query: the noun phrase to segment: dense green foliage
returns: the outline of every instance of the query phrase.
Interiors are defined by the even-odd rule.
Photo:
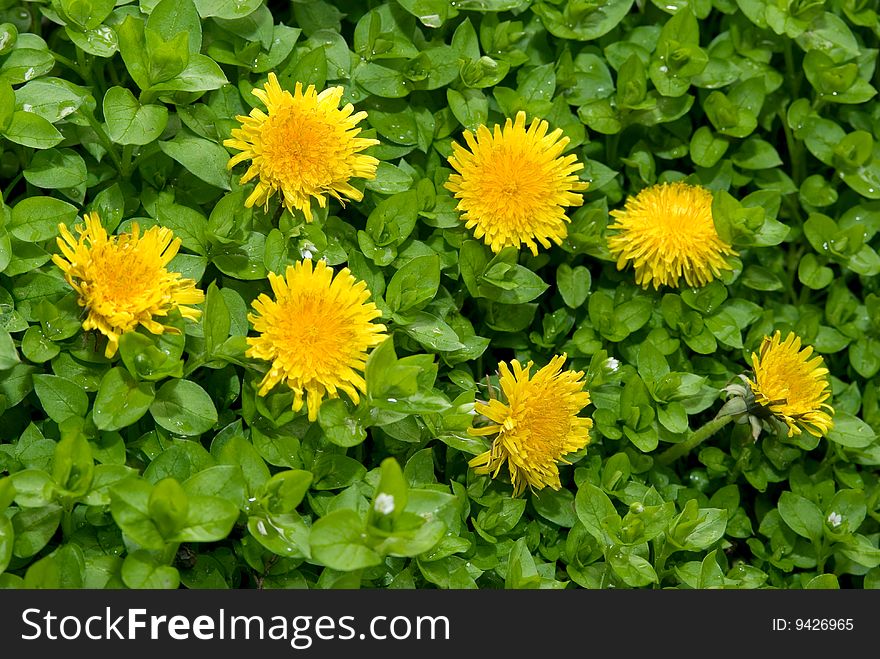
[[[876,0],[295,0],[291,3],[260,0],[0,0],[0,586],[9,587],[741,588],[880,587],[880,441],[880,111],[875,88],[879,28]],[[250,302],[268,289],[267,272],[280,272],[308,252],[365,279],[393,337],[373,351],[366,368],[367,394],[357,407],[345,398],[325,401],[316,424],[291,409],[291,393],[280,386],[263,398],[255,392],[266,366],[244,355]],[[222,142],[257,102],[250,92],[272,70],[289,90],[296,83],[345,87],[344,100],[367,112],[363,135],[382,142],[367,152],[382,160],[375,180],[353,180],[365,199],[318,210],[311,224],[279,207],[249,209]],[[501,123],[521,109],[563,130],[590,186],[562,244],[535,255],[509,248],[495,255],[466,229],[444,184],[451,170],[446,159],[466,128]],[[170,267],[198,281],[207,295],[200,323],[172,319],[183,334],[127,333],[114,359],[104,358],[100,334],[84,333],[77,298],[52,260],[58,226],[97,210],[108,230],[162,224],[182,239],[183,248]],[[504,469],[497,479],[475,475],[466,463],[489,442],[469,435],[474,401],[489,398],[499,360],[546,361],[561,353],[587,376],[593,442],[560,467],[563,487],[513,497]],[[605,240],[610,211],[647,184],[685,178],[713,190],[716,227],[738,252],[732,272],[700,289],[643,290],[611,260]],[[831,375],[835,427],[828,437],[792,436],[770,420],[756,443],[745,425],[729,426],[666,467],[655,456],[711,419],[725,400],[721,388],[751,368],[751,353],[776,330],[794,331],[824,356]],[[383,516],[372,503],[383,493],[407,504]]]

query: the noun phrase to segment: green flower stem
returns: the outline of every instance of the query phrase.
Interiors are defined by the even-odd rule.
[[[727,479],[728,484],[732,484],[736,482],[751,457],[754,444],[750,439],[747,438],[742,441],[741,452],[733,467],[728,474]]]
[[[664,536],[661,536],[654,541],[654,553],[655,563],[654,565],[658,580],[654,585],[654,589],[662,588],[663,579],[666,572],[666,562],[671,554],[668,550],[669,548]]]
[[[617,155],[620,133],[614,133],[606,137],[606,162],[610,166],[614,166],[611,164],[617,162]]]
[[[87,75],[80,69],[80,67],[78,63],[60,54],[53,51],[51,54],[57,63],[62,65],[68,68],[85,80]]]
[[[706,439],[714,434],[734,419],[733,415],[725,415],[720,417],[716,417],[697,430],[689,437],[684,441],[671,447],[659,455],[655,460],[656,464],[667,465],[678,458],[687,454]]]
[[[125,178],[127,174],[124,169],[120,156],[111,140],[104,130],[100,123],[95,117],[93,112],[84,108],[82,113],[85,117],[91,127],[98,137],[100,142],[107,152],[118,172]]]
[[[63,537],[66,541],[70,539],[76,530],[73,515],[73,504],[71,503],[65,502],[63,515],[61,521],[61,526]]]
[[[138,100],[141,105],[147,105],[153,103],[157,98],[158,94],[155,92],[145,91],[141,91]]]
[[[13,190],[23,177],[23,175],[20,171],[19,174],[14,177],[6,188],[2,193],[2,197],[0,197],[0,201],[5,200],[9,198]]]
[[[123,176],[124,178],[128,178],[131,176],[133,159],[134,149],[133,145],[124,145],[122,151],[122,165],[124,169]]]
[[[185,378],[193,372],[202,366],[208,361],[206,356],[201,356],[190,359],[184,368],[183,377]]]

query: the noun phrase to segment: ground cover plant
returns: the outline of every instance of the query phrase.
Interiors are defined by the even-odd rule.
[[[880,106],[877,102],[878,13],[876,0],[235,0],[0,0],[0,585],[9,588],[875,588],[880,586],[880,285]]]

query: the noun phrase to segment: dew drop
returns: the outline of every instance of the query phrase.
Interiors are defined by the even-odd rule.
[[[437,28],[441,27],[442,21],[439,15],[435,14],[429,14],[431,15],[421,16],[420,20],[425,26],[433,28]]]

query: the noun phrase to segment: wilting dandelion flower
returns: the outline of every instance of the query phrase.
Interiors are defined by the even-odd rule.
[[[56,240],[62,255],[53,255],[53,261],[64,273],[66,279],[79,296],[78,301],[87,314],[82,326],[86,330],[97,330],[108,338],[105,355],[109,358],[116,354],[120,337],[123,333],[133,331],[140,325],[155,334],[180,332],[177,328],[163,325],[155,319],[166,316],[176,308],[185,319],[197,320],[202,312],[186,305],[200,304],[204,299],[204,293],[196,288],[194,280],[183,278],[179,273],[168,271],[166,267],[178,252],[181,239],[174,239],[171,229],[155,226],[142,233],[134,222],[130,234],[108,235],[96,213],[87,213],[84,218],[85,225],[75,226],[78,237],[74,236],[63,223],[59,225],[60,237]]]
[[[293,410],[300,410],[306,393],[309,419],[315,421],[324,396],[337,397],[340,390],[346,393],[356,405],[359,401],[359,392],[366,392],[366,385],[361,373],[365,366],[368,349],[382,342],[386,326],[371,322],[381,315],[375,304],[366,300],[371,296],[365,282],[356,280],[347,267],[340,270],[334,278],[333,270],[322,259],[313,266],[311,259],[306,259],[293,266],[288,266],[284,277],[270,273],[269,280],[275,299],[263,293],[253,303],[254,313],[247,316],[259,336],[248,337],[247,356],[272,362],[262,381],[258,393],[265,396],[278,383],[285,382],[294,393]]]
[[[263,89],[254,89],[252,93],[267,107],[266,113],[254,107],[248,116],[237,116],[242,127],[231,130],[232,138],[224,141],[224,145],[242,151],[229,160],[227,167],[231,168],[247,159],[252,162],[241,179],[242,184],[257,178],[256,186],[245,202],[246,206],[268,206],[268,200],[279,191],[283,205],[292,213],[294,208],[303,212],[307,221],[312,221],[311,198],[316,199],[320,207],[325,208],[328,195],[342,201],[346,198],[359,202],[364,195],[348,182],[353,178],[375,179],[378,159],[360,152],[379,141],[373,139],[357,137],[361,129],[356,125],[367,116],[366,112],[354,112],[351,104],[338,108],[344,89],[338,85],[318,93],[312,84],[303,92],[301,83],[297,82],[293,94],[282,89],[275,74],[271,72]]]
[[[565,207],[582,205],[583,199],[579,192],[589,187],[574,174],[584,166],[574,154],[561,155],[569,141],[558,128],[547,135],[548,123],[535,118],[526,130],[526,113],[518,112],[514,123],[508,118],[503,128],[496,124],[492,133],[485,125],[478,126],[475,136],[470,130],[463,134],[469,150],[453,142],[449,163],[458,173],[452,174],[445,185],[459,201],[457,206],[468,229],[473,229],[476,238],[482,238],[495,253],[508,246],[527,245],[534,255],[538,252],[538,243],[548,249],[553,241],[559,245],[567,235]]]
[[[634,266],[636,283],[646,288],[653,284],[656,290],[662,285],[678,286],[681,278],[691,287],[703,286],[719,276],[723,270],[732,270],[724,256],[737,254],[732,248],[719,237],[713,221],[711,192],[702,187],[679,182],[651,186],[628,198],[623,209],[610,211],[615,220],[608,228],[614,232],[608,239],[609,250],[617,259],[617,268],[622,271],[630,262]]]
[[[554,356],[549,364],[530,377],[531,361],[523,368],[516,359],[511,362],[512,369],[504,362],[499,363],[499,382],[507,403],[492,398],[487,404],[476,403],[476,411],[491,420],[495,424],[469,430],[473,435],[496,435],[490,450],[472,459],[469,464],[479,474],[491,473],[494,478],[506,461],[514,489],[514,495],[520,494],[528,485],[537,490],[547,486],[557,490],[561,487],[557,463],[567,454],[582,449],[590,442],[589,432],[593,420],[576,416],[590,401],[589,393],[584,391],[583,372],[561,371],[566,356]]]
[[[810,357],[813,352],[812,346],[801,347],[801,339],[792,332],[781,342],[781,334],[778,330],[773,336],[764,338],[758,354],[753,353],[752,357],[755,380],[749,382],[757,403],[789,427],[788,436],[799,434],[804,430],[817,437],[825,436],[833,427],[833,408],[825,402],[830,396],[828,373],[820,356]]]

